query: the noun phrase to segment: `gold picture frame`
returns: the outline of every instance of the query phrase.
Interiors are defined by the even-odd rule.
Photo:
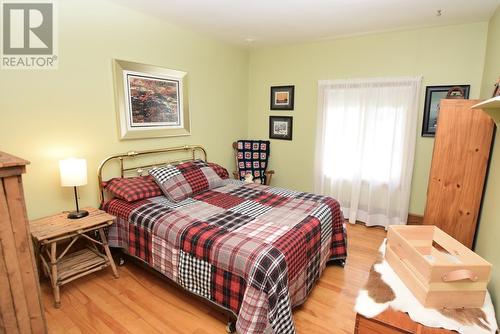
[[[115,98],[119,136],[121,140],[191,135],[190,116],[188,105],[187,82],[187,72],[169,69],[161,67],[114,59],[113,64],[115,88]]]

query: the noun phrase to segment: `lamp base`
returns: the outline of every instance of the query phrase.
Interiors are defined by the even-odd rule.
[[[67,218],[72,219],[79,219],[85,217],[89,215],[89,212],[84,210],[80,210],[78,211],[74,211],[70,212],[67,216]]]

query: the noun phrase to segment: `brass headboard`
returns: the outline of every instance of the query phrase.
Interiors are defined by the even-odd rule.
[[[101,203],[103,202],[104,198],[103,176],[101,175],[106,164],[114,160],[118,160],[120,168],[120,175],[123,179],[127,175],[132,174],[135,176],[142,175],[150,169],[156,167],[165,165],[178,163],[195,160],[197,152],[202,154],[201,160],[207,161],[207,155],[206,151],[202,146],[196,145],[191,145],[187,146],[139,151],[133,151],[126,153],[114,155],[107,158],[102,161],[97,170],[98,178],[98,183]],[[188,153],[190,158],[170,160],[163,157],[159,162],[144,164],[131,164],[127,167],[125,161],[135,161],[134,158],[145,155],[159,155],[166,153]]]

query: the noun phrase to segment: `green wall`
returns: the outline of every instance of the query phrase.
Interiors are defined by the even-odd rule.
[[[293,141],[272,140],[270,166],[277,171],[272,182],[277,185],[308,191],[313,190],[313,168],[317,105],[317,81],[321,79],[359,78],[365,77],[423,75],[423,86],[419,111],[415,161],[410,206],[410,213],[423,214],[425,203],[428,176],[434,139],[420,137],[423,109],[423,103],[426,85],[471,84],[470,98],[478,98],[481,86],[487,29],[487,22],[377,34],[320,42],[251,50],[250,54],[249,77],[249,92],[248,133],[250,138],[268,138],[268,116],[273,115],[293,115]],[[295,110],[290,112],[278,111],[269,111],[269,86],[284,84],[295,84]]]
[[[201,144],[205,146],[211,159],[229,167],[233,165],[231,144],[235,139],[246,136],[246,118],[248,71],[248,51],[178,28],[163,21],[108,1],[97,0],[83,1],[64,0],[58,2],[59,28],[59,68],[55,70],[0,70],[0,149],[32,161],[24,178],[29,217],[34,218],[70,209],[74,206],[72,189],[61,187],[59,181],[58,160],[72,156],[88,158],[89,185],[80,188],[82,205],[98,205],[96,172],[98,163],[109,155],[127,151],[193,144]],[[117,133],[112,67],[113,58],[161,66],[188,72],[189,101],[192,119],[192,135],[187,137],[119,141]]]
[[[500,324],[500,249],[499,245],[500,237],[500,210],[497,202],[500,198],[500,132],[498,128],[497,129],[495,141],[483,205],[476,243],[476,249],[477,253],[493,264],[493,273],[489,288],[495,305],[497,310],[497,320]],[[500,6],[490,21],[488,33],[485,63],[481,94],[481,97],[487,98],[491,97],[493,90],[493,85],[500,76]],[[498,127],[498,111],[496,117]]]

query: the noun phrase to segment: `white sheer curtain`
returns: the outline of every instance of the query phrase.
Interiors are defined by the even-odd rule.
[[[315,174],[315,191],[334,197],[340,202],[345,217],[352,223],[358,220],[370,225],[380,225],[386,227],[392,224],[406,224],[407,218],[413,167],[421,77],[397,77],[395,78],[382,78],[324,81],[319,81],[318,126],[316,145]]]

